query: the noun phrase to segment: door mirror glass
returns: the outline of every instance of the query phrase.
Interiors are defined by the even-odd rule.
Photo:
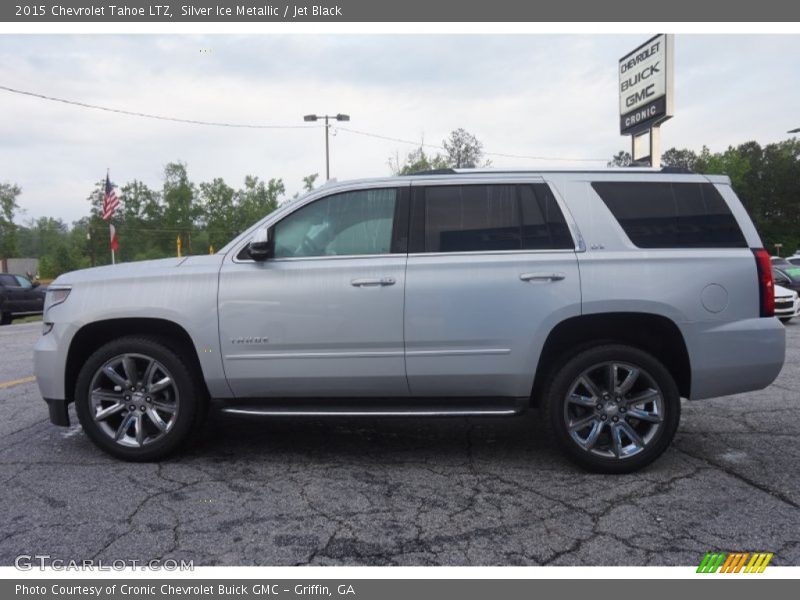
[[[272,246],[269,234],[269,229],[266,227],[262,227],[256,231],[248,246],[248,252],[251,258],[256,261],[263,261],[269,259],[272,253]]]

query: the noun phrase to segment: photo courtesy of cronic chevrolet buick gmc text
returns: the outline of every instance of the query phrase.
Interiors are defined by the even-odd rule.
[[[762,389],[776,379],[784,362],[785,330],[774,316],[772,265],[752,223],[726,177],[647,169],[617,169],[594,172],[444,170],[409,176],[328,184],[276,210],[215,254],[99,267],[61,275],[48,289],[42,335],[35,348],[35,372],[53,424],[69,425],[68,404],[73,402],[86,435],[102,449],[121,459],[140,461],[163,458],[192,436],[209,407],[241,416],[467,416],[516,415],[535,407],[557,446],[584,468],[602,472],[629,472],[649,464],[668,447],[678,426],[682,402]]]

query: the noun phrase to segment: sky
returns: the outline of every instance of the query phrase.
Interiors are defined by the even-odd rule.
[[[89,213],[88,195],[108,169],[116,185],[137,179],[159,190],[166,162],[185,161],[193,183],[220,177],[237,189],[249,173],[264,179],[283,178],[289,196],[302,188],[302,176],[325,172],[324,130],[319,127],[302,128],[304,114],[350,114],[346,128],[374,135],[439,145],[453,129],[463,128],[477,136],[487,152],[543,158],[513,158],[489,155],[493,166],[503,168],[602,167],[613,154],[630,146],[629,138],[619,135],[617,61],[652,35],[451,34],[223,35],[0,35],[0,86],[113,108],[180,118],[246,124],[301,126],[293,129],[242,129],[174,123],[100,111],[0,91],[0,180],[21,186],[19,223],[48,215],[70,223]],[[674,147],[718,150],[751,140],[765,144],[789,138],[787,130],[800,126],[800,35],[678,34],[675,40],[675,116],[662,126],[662,150]],[[331,176],[339,180],[390,175],[389,160],[415,149],[413,145],[359,134],[336,127],[331,138]]]

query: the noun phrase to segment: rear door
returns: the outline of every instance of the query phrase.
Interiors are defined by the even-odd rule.
[[[488,181],[455,182],[451,179],[438,182],[417,181],[413,189],[409,256],[406,277],[406,365],[410,390],[413,396],[482,396],[529,397],[540,350],[552,326],[563,319],[580,314],[581,295],[575,244],[559,200],[539,177],[499,183]]]

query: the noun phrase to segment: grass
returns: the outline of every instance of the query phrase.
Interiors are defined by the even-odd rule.
[[[31,315],[29,316],[21,317],[13,319],[12,323],[15,324],[29,323],[36,322],[40,322],[42,319],[42,315]]]

